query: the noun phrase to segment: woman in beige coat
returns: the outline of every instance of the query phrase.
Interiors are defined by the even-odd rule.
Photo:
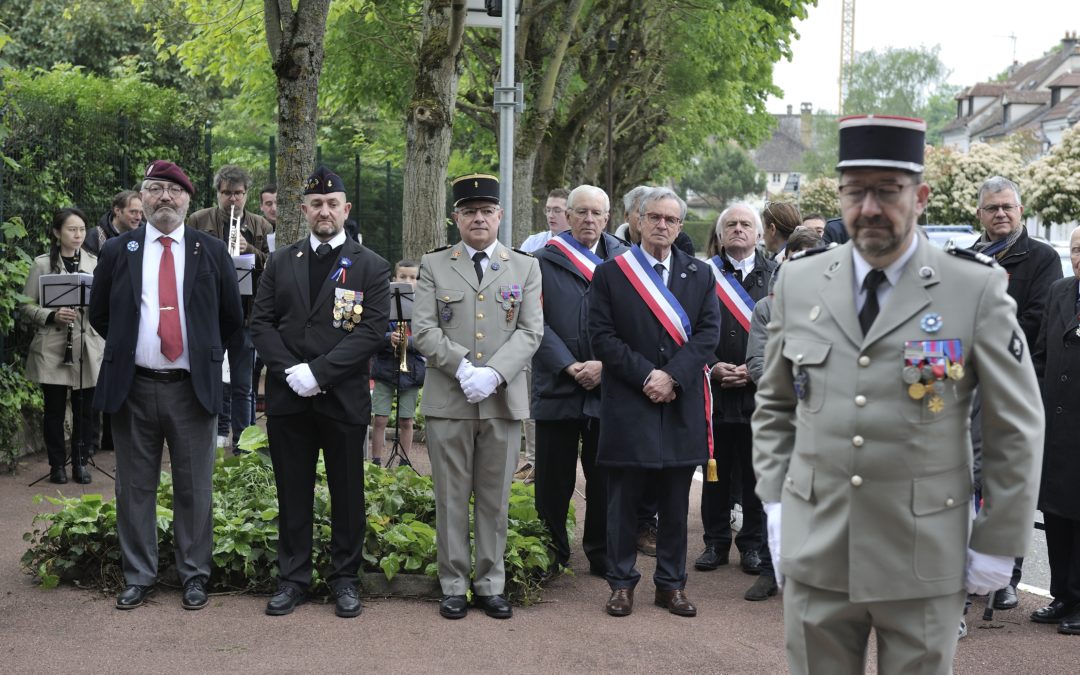
[[[97,259],[93,254],[81,249],[86,236],[86,217],[78,208],[63,208],[54,216],[50,233],[52,242],[49,253],[35,258],[23,293],[32,300],[21,307],[24,318],[35,328],[26,364],[27,377],[41,385],[44,398],[43,431],[50,467],[50,481],[62,484],[67,482],[64,436],[65,405],[69,394],[73,424],[71,444],[72,476],[77,483],[86,484],[92,481],[85,465],[98,442],[97,415],[92,406],[95,385],[103,356],[104,340],[90,325],[84,310],[77,307],[47,308],[40,305],[39,279],[42,275],[75,272],[93,273]],[[69,339],[71,346],[71,365],[65,363]]]

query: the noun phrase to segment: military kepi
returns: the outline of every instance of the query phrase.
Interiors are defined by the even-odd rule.
[[[839,163],[835,166],[838,171],[855,168],[889,168],[918,173],[923,172],[926,124],[924,120],[915,118],[879,115],[844,116],[839,123]]]
[[[462,203],[468,201],[487,201],[499,205],[499,182],[496,176],[485,174],[471,174],[455,179],[452,183],[452,191],[455,208]]]
[[[195,192],[194,186],[188,177],[184,172],[177,164],[163,160],[153,160],[146,168],[144,175],[144,180],[159,180],[168,181],[181,186],[189,195],[194,196]]]
[[[304,195],[317,194],[325,195],[326,194],[345,192],[345,185],[343,180],[331,170],[324,166],[320,165],[309,177],[305,186]]]

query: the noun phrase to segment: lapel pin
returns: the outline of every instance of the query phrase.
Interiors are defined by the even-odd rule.
[[[690,263],[687,267],[687,269],[691,272],[696,272],[697,268],[696,264],[692,263]],[[682,276],[684,279],[686,276],[684,273]]]
[[[303,256],[303,252],[302,250],[298,250],[296,254],[296,258],[300,258]]]
[[[820,306],[815,305],[811,308],[809,313],[809,317],[811,321],[815,321],[820,315]]]
[[[829,266],[828,270],[830,273],[835,271],[839,269],[840,265],[840,261],[835,261]]]
[[[509,255],[507,251],[505,250],[501,250],[499,254],[500,259],[504,261],[510,260],[509,259]]]
[[[130,252],[136,252],[139,247],[139,243],[136,241],[129,241],[127,244],[127,250]]]
[[[201,242],[196,241],[194,245],[194,248],[193,255],[198,255],[200,251]]]
[[[490,270],[496,271],[500,269],[500,265],[497,261],[493,261],[490,266]]]
[[[918,274],[921,279],[929,279],[933,277],[935,273],[932,267],[926,266],[922,266],[919,270]]]
[[[451,254],[451,258],[455,260],[459,258],[461,253],[460,249],[455,248]]]
[[[687,274],[684,272],[680,274],[680,278],[684,278],[683,279],[687,278]]]
[[[921,328],[926,332],[931,333],[936,333],[942,328],[943,322],[942,317],[937,313],[929,313],[922,317],[920,324]]]

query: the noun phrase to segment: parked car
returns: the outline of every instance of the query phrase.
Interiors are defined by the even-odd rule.
[[[973,227],[964,225],[942,225],[930,224],[921,226],[932,244],[939,248],[943,248],[951,242],[961,249],[969,247],[981,236]]]

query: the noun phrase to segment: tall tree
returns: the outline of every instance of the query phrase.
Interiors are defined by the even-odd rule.
[[[857,54],[849,75],[847,95],[844,100],[844,114],[888,114],[915,117],[922,115],[934,94],[948,87],[946,83],[950,73],[939,58],[940,46],[936,45],[930,48],[923,47],[909,48],[889,48],[879,51],[873,49]]]
[[[693,168],[685,174],[680,182],[680,187],[691,190],[705,201],[711,208],[719,210],[730,201],[754,192],[759,193],[765,189],[765,181],[759,174],[748,154],[734,143],[714,143],[707,148],[698,159],[692,162]]]

